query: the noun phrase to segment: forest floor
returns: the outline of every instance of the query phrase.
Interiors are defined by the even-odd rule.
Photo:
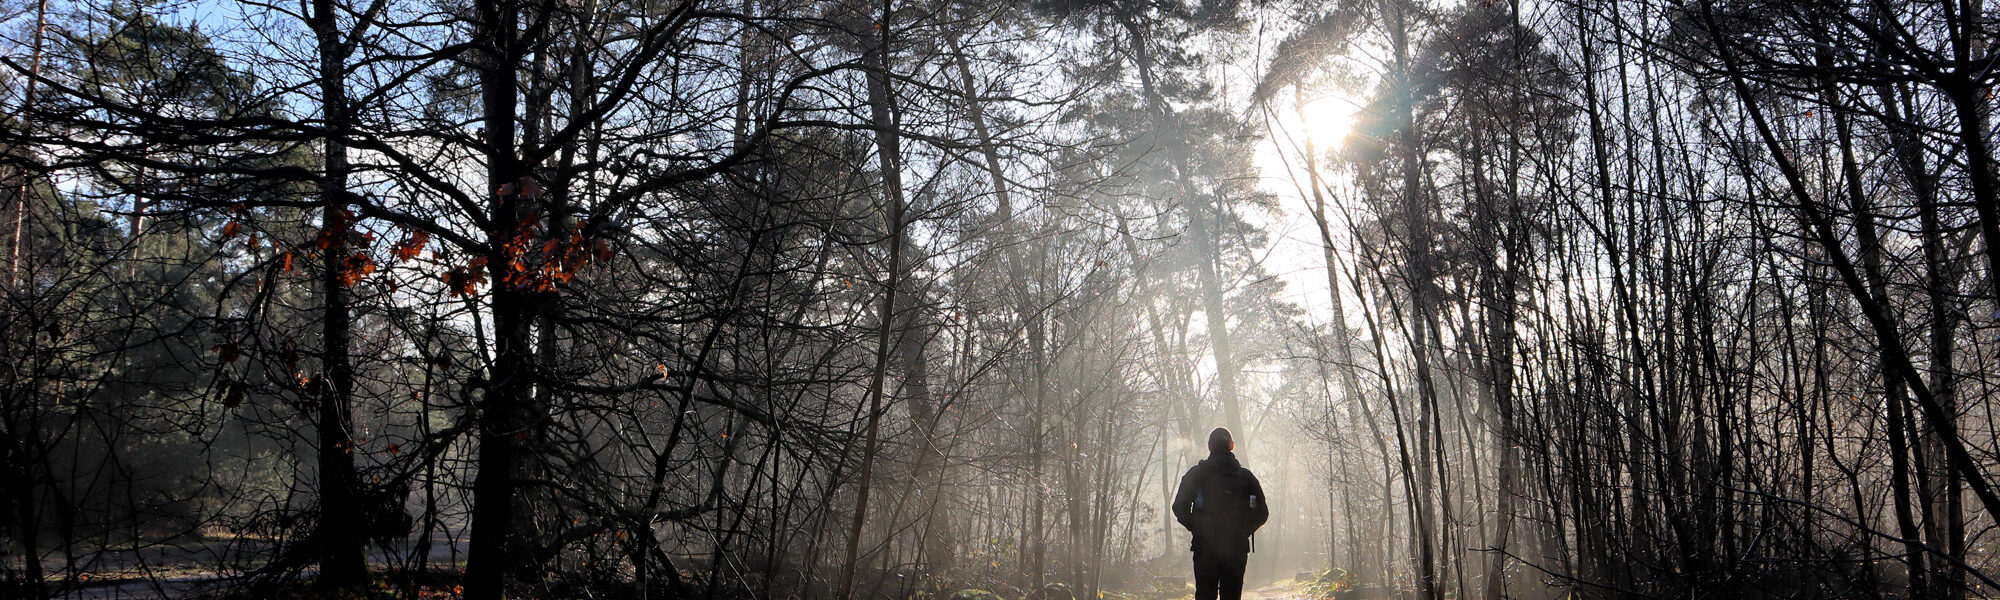
[[[63,571],[62,557],[54,557],[44,563],[45,572],[51,575],[50,585],[56,598],[83,600],[114,600],[179,598],[188,596],[232,577],[215,571],[213,566],[225,558],[233,559],[246,553],[254,554],[265,548],[238,540],[231,544],[211,543],[205,540],[153,544],[137,549],[97,553],[84,568],[76,584],[64,587],[52,578]],[[466,551],[463,544],[435,541],[430,548],[431,565],[438,566],[448,564],[455,556],[461,561]],[[389,551],[375,546],[368,559],[373,566],[382,567],[410,555],[412,549],[407,543]],[[258,564],[254,561],[238,561],[240,563]]]
[[[156,545],[144,551],[107,553],[108,558],[101,558],[87,571],[79,585],[56,591],[53,597],[78,600],[101,600],[174,599],[203,594],[230,577],[193,565],[202,564],[194,557],[213,551],[184,545]],[[1302,589],[1292,578],[1271,581],[1246,583],[1242,598],[1246,600],[1320,600]],[[434,564],[443,564],[456,549],[462,558],[465,549],[438,543],[430,549]],[[369,558],[378,568],[396,559],[378,550]],[[1165,596],[1171,599],[1192,598],[1191,593],[1181,596]],[[58,571],[61,565],[50,565],[52,573]],[[409,548],[398,548],[398,553],[407,553]]]

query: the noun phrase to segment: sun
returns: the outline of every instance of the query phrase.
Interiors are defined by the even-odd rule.
[[[1270,251],[1265,268],[1286,282],[1286,294],[1318,322],[1328,322],[1333,314],[1325,253],[1318,224],[1309,211],[1316,196],[1338,211],[1346,194],[1332,193],[1354,174],[1338,167],[1341,160],[1337,155],[1343,151],[1366,104],[1340,89],[1306,90],[1297,96],[1279,97],[1269,105],[1266,137],[1258,143],[1255,161],[1259,169],[1259,187],[1281,201],[1276,212],[1255,216],[1269,235]],[[1345,221],[1333,218],[1328,231],[1338,247],[1349,247],[1350,234]],[[1305,154],[1308,139],[1313,147],[1313,157]],[[1351,298],[1351,290],[1342,292]]]
[[[1302,116],[1304,130],[1318,148],[1324,149],[1342,146],[1355,124],[1355,114],[1359,107],[1352,99],[1340,94],[1327,94],[1306,102],[1299,110]]]

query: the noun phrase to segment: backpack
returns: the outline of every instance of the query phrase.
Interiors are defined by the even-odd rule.
[[[1257,505],[1264,502],[1264,498],[1254,498],[1252,484],[1254,478],[1248,470],[1238,466],[1232,469],[1212,469],[1197,488],[1193,505],[1193,517],[1199,537],[1227,545],[1246,543],[1256,529],[1263,524]]]

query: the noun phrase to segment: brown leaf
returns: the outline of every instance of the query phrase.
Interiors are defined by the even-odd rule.
[[[246,394],[248,386],[246,383],[238,381],[231,381],[226,384],[227,386],[223,400],[224,407],[232,408],[236,408],[241,405]]]
[[[240,346],[234,342],[219,344],[213,348],[217,351],[219,361],[226,364],[235,362],[242,357]]]

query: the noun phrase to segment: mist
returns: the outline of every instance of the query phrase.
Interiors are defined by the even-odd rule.
[[[2000,428],[1993,417],[2000,291],[2000,201],[1994,154],[1994,8],[1983,2],[1314,1],[305,0],[0,0],[0,223],[7,267],[0,333],[0,598],[1203,600],[1244,537],[1245,599],[1964,598],[1995,596]]]

